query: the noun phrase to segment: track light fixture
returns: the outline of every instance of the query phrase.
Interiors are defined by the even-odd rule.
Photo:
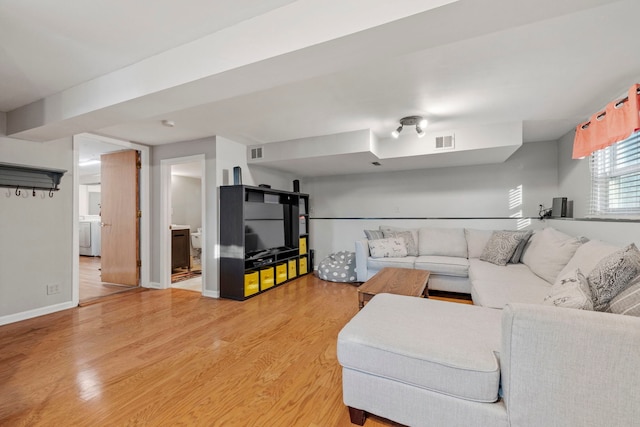
[[[404,126],[415,126],[418,137],[422,137],[426,134],[424,130],[428,124],[427,120],[420,116],[408,116],[400,119],[400,126],[390,134],[394,138],[398,138],[400,133],[402,132]]]

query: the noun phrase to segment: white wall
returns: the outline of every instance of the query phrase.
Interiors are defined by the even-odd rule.
[[[589,157],[579,160],[572,159],[573,144],[575,131],[571,131],[562,137],[558,142],[558,179],[559,195],[568,198],[568,200],[573,201],[573,218],[583,218],[587,216],[589,212],[590,194],[590,182]]]
[[[202,186],[200,178],[172,175],[171,180],[171,200],[172,204],[171,209],[171,224],[189,225],[192,232],[197,231],[197,228],[202,227],[201,206],[201,192]]]
[[[0,188],[0,292],[0,324],[7,323],[72,307],[72,268],[73,194],[74,181],[73,172],[73,153],[71,137],[45,143],[39,143],[0,137],[0,156],[2,162],[54,168],[67,170],[62,179],[59,190],[52,199],[46,193],[44,199],[40,190],[33,198],[30,191],[25,191],[26,197],[17,197],[10,189]],[[58,284],[59,294],[47,295],[46,288],[47,284]]]
[[[395,218],[503,218],[519,214],[524,217],[537,216],[539,204],[550,204],[552,198],[557,196],[557,142],[526,143],[505,162],[501,164],[369,174],[308,178],[303,181],[304,191],[310,193],[311,215],[311,248],[316,250],[316,263],[329,253],[341,250],[353,250],[353,241],[363,237],[362,230],[364,226],[397,223],[412,223],[406,220],[389,220]],[[473,221],[451,220],[429,224],[435,225],[483,228],[515,228],[514,220],[487,220]],[[522,185],[522,202],[510,205],[510,194],[518,189]],[[351,220],[345,218],[373,218],[366,222]],[[425,221],[417,220],[414,225],[426,225]]]
[[[210,137],[197,140],[154,146],[151,151],[151,200],[152,204],[151,235],[151,282],[160,283],[161,279],[160,263],[161,259],[161,243],[160,239],[161,233],[169,232],[161,227],[161,160],[204,154],[205,158],[205,169],[202,181],[206,190],[205,195],[205,216],[202,221],[205,234],[203,241],[205,247],[206,259],[201,260],[205,271],[204,291],[209,295],[218,291],[218,272],[216,255],[217,229],[217,195],[215,190],[216,186],[216,137]]]

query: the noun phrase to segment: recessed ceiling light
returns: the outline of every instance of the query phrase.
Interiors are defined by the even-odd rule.
[[[168,127],[173,127],[175,126],[175,122],[171,120],[162,120],[161,122],[163,126]]]
[[[381,163],[377,161],[375,161],[371,163],[372,165],[377,166],[381,166]]]

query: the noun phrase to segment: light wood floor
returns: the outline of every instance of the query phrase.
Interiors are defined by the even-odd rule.
[[[342,403],[340,367],[336,359],[336,338],[339,331],[357,311],[358,301],[355,286],[321,281],[311,274],[243,302],[205,298],[194,292],[177,289],[157,290],[129,294],[89,306],[76,308],[0,327],[0,425],[67,426],[137,425],[142,426],[178,425],[191,426],[350,426],[348,412]],[[367,427],[397,425],[387,420],[373,417],[366,420]]]
[[[100,273],[101,261],[100,257],[79,256],[79,298],[81,303],[91,301],[101,297],[112,295],[121,292],[131,290],[132,286],[126,286],[102,282]]]

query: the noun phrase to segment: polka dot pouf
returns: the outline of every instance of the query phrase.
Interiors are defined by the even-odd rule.
[[[339,282],[352,282],[356,281],[355,262],[355,252],[342,251],[330,255],[319,263],[318,268],[318,277],[326,281]]]

